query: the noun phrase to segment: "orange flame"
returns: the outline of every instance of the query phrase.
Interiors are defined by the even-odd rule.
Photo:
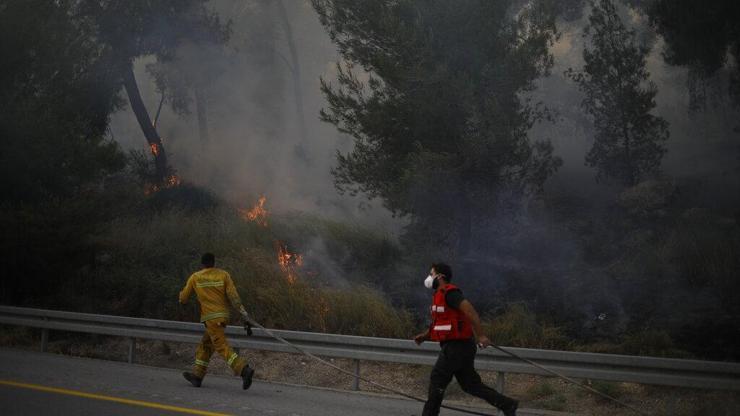
[[[298,270],[303,264],[303,255],[290,252],[285,244],[275,239],[274,243],[276,248],[277,261],[288,282],[292,284],[296,282],[298,277]],[[257,203],[250,209],[236,208],[243,219],[247,221],[254,222],[263,227],[267,227],[268,223],[269,211],[265,209],[266,198],[264,195],[259,198]]]
[[[177,186],[181,184],[181,180],[178,176],[174,175],[172,175],[167,178],[165,182],[167,188],[168,187],[169,188]]]
[[[144,192],[145,195],[150,195],[159,191],[163,189],[176,187],[180,185],[182,181],[177,175],[171,175],[165,179],[162,185],[154,184],[146,184]]]
[[[297,279],[297,269],[303,265],[303,256],[300,254],[292,253],[288,250],[286,245],[276,241],[278,262],[289,283],[294,284]]]
[[[244,219],[250,221],[255,222],[259,225],[265,227],[268,225],[268,220],[267,222],[269,212],[264,207],[266,200],[266,196],[261,196],[258,202],[251,210],[241,209],[238,210]]]
[[[157,143],[150,143],[150,149],[152,154],[156,157],[159,155],[159,147]]]

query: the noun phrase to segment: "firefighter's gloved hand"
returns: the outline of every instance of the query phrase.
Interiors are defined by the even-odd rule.
[[[484,349],[492,344],[489,338],[485,335],[479,335],[478,337],[477,344],[480,349]]]
[[[246,311],[242,309],[241,308],[240,313],[244,323],[244,328],[246,331],[248,336],[251,336],[253,333],[252,328],[250,322],[250,318]]]

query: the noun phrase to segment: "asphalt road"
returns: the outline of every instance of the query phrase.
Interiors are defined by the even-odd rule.
[[[106,361],[0,348],[0,411],[4,416],[23,415],[143,415],[195,414],[208,415],[224,414],[286,416],[403,415],[417,415],[421,413],[422,404],[408,400],[370,394],[328,390],[255,381],[248,391],[241,390],[240,378],[214,375],[207,377],[201,388],[194,388],[181,377],[181,371]],[[442,415],[462,415],[462,413],[442,409]],[[519,412],[521,416],[533,413]]]

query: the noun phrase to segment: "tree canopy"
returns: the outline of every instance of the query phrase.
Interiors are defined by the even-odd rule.
[[[729,82],[727,90],[736,105],[740,105],[740,24],[740,3],[733,0],[719,0],[708,2],[699,2],[688,0],[652,0],[645,6],[652,25],[665,41],[664,58],[668,64],[688,67],[693,75],[689,82],[709,78],[717,74],[721,69],[726,68],[729,72]],[[692,89],[693,99],[703,97],[696,97],[695,85],[688,85]]]
[[[65,2],[53,2],[33,0],[25,2],[0,1],[0,36],[4,40],[0,45],[0,102],[4,103],[0,116],[0,135],[3,139],[3,150],[0,154],[0,190],[3,200],[16,201],[36,201],[53,196],[68,196],[83,185],[123,167],[123,156],[116,144],[104,138],[110,114],[121,106],[121,101],[118,96],[120,82],[116,74],[110,70],[111,61],[105,47],[92,41],[88,22],[73,19]]]
[[[520,9],[513,8],[516,2],[507,0],[415,1],[316,0],[312,3],[344,59],[337,66],[336,85],[330,80],[322,80],[322,88],[329,105],[321,114],[323,119],[354,138],[354,150],[338,156],[338,165],[333,171],[337,187],[342,191],[378,197],[395,213],[409,215],[416,226],[433,228],[444,244],[454,246],[459,254],[467,254],[473,221],[492,214],[504,192],[523,193],[540,189],[546,178],[560,165],[548,142],[531,143],[526,133],[533,123],[545,115],[543,109],[526,99],[526,93],[533,89],[533,82],[551,69],[552,57],[548,49],[556,34],[553,12],[539,1]]]
[[[601,180],[613,180],[626,186],[633,186],[648,175],[655,173],[658,169],[665,149],[662,143],[668,139],[668,126],[666,121],[649,113],[656,105],[654,99],[658,89],[649,79],[649,74],[645,68],[645,61],[650,49],[637,44],[634,31],[626,28],[617,13],[614,3],[610,0],[600,0],[592,6],[588,25],[584,30],[584,36],[590,39],[591,47],[586,46],[583,51],[584,67],[582,71],[568,70],[568,74],[585,94],[582,106],[593,117],[596,133],[593,145],[586,157],[586,164],[597,168],[597,178]]]

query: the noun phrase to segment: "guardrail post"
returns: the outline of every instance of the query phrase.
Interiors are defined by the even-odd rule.
[[[135,338],[131,337],[130,339],[129,337],[128,354],[128,363],[130,364],[134,363],[135,356],[136,340]]]
[[[500,370],[497,374],[496,383],[496,389],[500,394],[504,394],[505,384],[505,373],[501,371]],[[499,416],[503,415],[503,411],[499,410],[498,409],[497,414]]]
[[[41,352],[47,352],[49,334],[49,330],[48,328],[44,328],[42,329],[41,338]],[[43,319],[44,321],[48,321],[48,317],[44,316]]]
[[[49,334],[49,330],[48,328],[44,328],[42,329],[41,338],[41,352],[46,352],[47,350]]]
[[[354,360],[354,373],[356,377],[354,378],[353,385],[353,390],[355,391],[359,391],[359,385],[360,381],[359,377],[360,373],[360,361],[357,359]]]

